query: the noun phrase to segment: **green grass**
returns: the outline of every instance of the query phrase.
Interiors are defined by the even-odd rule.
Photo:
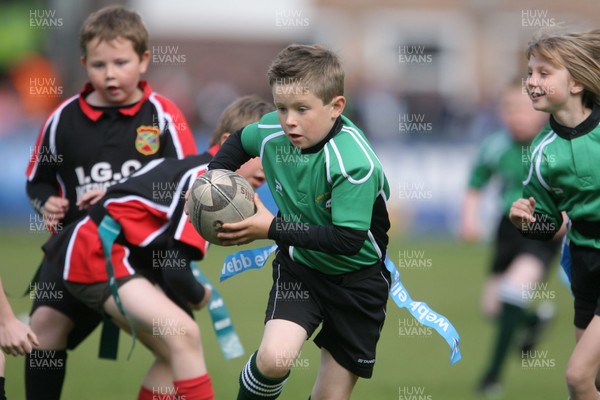
[[[449,349],[445,341],[436,334],[401,335],[399,326],[412,318],[406,310],[399,310],[390,299],[386,322],[379,345],[374,377],[370,380],[359,380],[352,399],[402,399],[429,400],[474,400],[473,388],[486,363],[494,332],[492,324],[479,315],[480,291],[486,274],[490,248],[486,245],[462,245],[451,241],[417,242],[397,237],[390,246],[390,254],[397,265],[399,250],[420,254],[427,261],[419,268],[400,268],[403,281],[413,299],[427,302],[432,309],[448,317],[461,335],[463,359],[453,366],[449,366]],[[271,283],[270,268],[250,271],[220,284],[218,278],[222,261],[228,249],[213,246],[202,266],[204,272],[224,298],[246,351],[243,357],[233,360],[224,360],[206,311],[195,314],[202,331],[206,359],[212,377],[217,399],[235,399],[239,372],[249,356],[258,346],[262,333],[262,323],[267,296]],[[558,281],[554,269],[546,293],[552,295],[558,316],[537,350],[546,351],[546,367],[524,368],[517,349],[511,355],[504,373],[505,399],[534,399],[566,398],[563,375],[568,358],[573,346],[572,303],[568,289]],[[69,354],[68,367],[63,399],[133,399],[151,359],[149,352],[138,344],[130,361],[125,359],[131,342],[128,336],[122,334],[118,361],[99,360],[96,356],[99,335],[97,331],[77,349]],[[31,299],[16,297],[26,286],[41,258],[40,245],[46,237],[42,234],[21,234],[0,234],[1,274],[6,290],[14,296],[10,299],[16,313],[28,313]],[[314,382],[319,362],[319,355],[315,344],[307,342],[286,386],[282,399],[306,399]],[[6,370],[8,399],[24,399],[23,359],[8,357]]]

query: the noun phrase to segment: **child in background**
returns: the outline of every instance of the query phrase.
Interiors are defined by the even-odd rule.
[[[478,384],[477,391],[482,394],[492,396],[501,390],[500,381],[502,370],[517,333],[523,330],[525,334],[519,349],[522,355],[530,351],[539,338],[542,329],[554,312],[549,303],[543,303],[537,312],[528,309],[538,284],[546,275],[559,248],[559,239],[543,242],[523,238],[511,223],[508,214],[513,201],[521,196],[529,145],[547,121],[547,115],[533,109],[529,98],[523,91],[522,81],[518,79],[503,91],[500,102],[500,116],[505,128],[491,136],[481,146],[468,183],[469,187],[463,203],[461,226],[461,237],[467,241],[478,240],[480,235],[480,207],[483,187],[495,177],[500,181],[500,191],[503,213],[498,225],[494,245],[494,255],[488,279],[484,286],[481,309],[486,317],[496,319],[497,333],[488,365]]]

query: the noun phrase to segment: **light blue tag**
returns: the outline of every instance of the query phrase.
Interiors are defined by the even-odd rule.
[[[108,282],[110,291],[121,314],[125,317],[129,324],[132,340],[132,344],[127,359],[129,360],[132,354],[136,341],[136,330],[132,319],[126,312],[119,295],[118,290],[118,286],[115,279],[114,270],[111,260],[112,248],[115,241],[122,229],[121,225],[108,214],[104,216],[98,228],[98,232],[101,242],[104,254],[107,274],[109,278]]]
[[[563,238],[562,242],[560,260],[560,265],[562,268],[562,273],[560,275],[561,280],[565,285],[570,287],[571,279],[571,271],[572,263],[570,249],[570,241],[566,234]]]
[[[442,315],[433,311],[426,303],[412,300],[409,294],[401,282],[400,278],[400,274],[392,261],[386,256],[385,263],[386,267],[390,272],[393,279],[390,295],[399,308],[406,308],[417,321],[426,326],[435,329],[446,341],[451,349],[450,362],[451,366],[462,358],[459,347],[460,341],[460,336],[449,320]]]
[[[566,222],[567,233],[563,236],[561,248],[560,261],[561,270],[559,270],[559,278],[567,287],[571,288],[571,279],[572,259],[570,249],[570,240],[568,237],[568,231],[570,231],[572,224],[570,219],[567,219]]]
[[[225,359],[232,359],[244,355],[244,348],[235,330],[228,310],[223,299],[217,291],[202,273],[197,263],[191,262],[191,269],[196,280],[202,284],[212,289],[212,295],[207,307],[209,312],[216,335]]]
[[[221,282],[233,276],[250,269],[261,269],[264,265],[270,254],[274,252],[277,248],[276,244],[255,249],[245,250],[227,256],[224,262],[220,278]]]
[[[425,303],[412,300],[410,296],[400,281],[400,274],[396,267],[387,256],[385,262],[386,267],[390,272],[393,279],[390,295],[400,308],[407,308],[410,313],[423,325],[433,328],[444,338],[451,348],[450,363],[454,364],[462,358],[459,347],[460,341],[460,337],[456,330],[448,319],[430,309],[428,305]],[[224,263],[220,280],[222,281],[236,275],[249,269],[259,269],[263,267],[265,262],[271,253],[276,250],[277,246],[273,245],[255,249],[241,251],[227,256]]]

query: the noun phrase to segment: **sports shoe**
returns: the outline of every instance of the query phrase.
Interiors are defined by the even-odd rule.
[[[536,311],[537,319],[536,323],[526,328],[521,345],[521,355],[529,354],[528,352],[532,350],[536,346],[547,327],[555,315],[555,309],[551,302],[543,302]]]
[[[488,399],[499,399],[502,395],[503,391],[502,390],[502,386],[498,379],[494,377],[486,376],[480,382],[476,389],[476,393],[481,396],[483,396]]]

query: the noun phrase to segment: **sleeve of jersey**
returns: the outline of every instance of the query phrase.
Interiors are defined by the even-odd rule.
[[[491,166],[487,157],[489,141],[486,141],[479,150],[476,160],[471,170],[468,183],[468,188],[472,189],[479,190],[485,186],[493,174],[493,170]]]
[[[196,280],[190,268],[186,267],[186,268],[162,268],[162,274],[166,284],[176,293],[191,303],[199,303],[205,295],[205,287]],[[185,262],[189,260],[182,260]]]
[[[105,207],[109,214],[121,225],[123,234],[128,243],[137,246],[144,247],[151,243],[154,238],[161,234],[164,230],[168,228],[168,217],[166,212],[157,209],[148,204],[138,200],[128,200],[123,202],[113,201],[107,203]]]
[[[173,102],[166,98],[159,95],[155,96],[162,106],[165,114],[167,126],[164,132],[169,135],[165,140],[165,148],[162,155],[165,157],[175,157],[181,159],[188,155],[197,154],[197,149],[193,135],[190,126],[182,112]]]
[[[326,147],[329,153],[328,174],[332,183],[331,204],[332,221],[334,225],[366,231],[370,229],[374,203],[379,194],[383,191],[384,181],[383,172],[379,162],[370,148],[364,144],[361,146],[356,138],[347,135],[333,139]]]
[[[525,219],[519,229],[523,236],[531,239],[540,240],[548,240],[552,239],[561,227],[563,220],[562,214],[557,208],[550,188],[545,187],[546,183],[542,183],[544,168],[542,165],[538,173],[536,169],[536,160],[530,156],[529,159],[532,160],[526,179],[524,182],[523,197],[527,199],[532,196],[536,201],[536,205],[534,215],[536,222],[528,222]]]
[[[46,122],[40,131],[35,146],[30,153],[30,157],[26,173],[27,177],[26,190],[28,198],[34,209],[41,214],[43,210],[43,206],[50,196],[60,196],[60,186],[56,177],[56,168],[57,162],[51,162],[54,160],[59,161],[59,156],[56,152],[56,149],[50,146],[49,133],[51,123],[56,116],[52,115]]]
[[[368,231],[330,225],[326,225],[303,224],[301,229],[293,225],[278,216],[271,223],[268,234],[268,238],[275,241],[280,245],[292,246],[334,254],[351,256],[357,254],[360,250],[364,242],[368,237]]]
[[[195,260],[199,260],[203,258],[208,247],[208,242],[199,234],[190,221],[188,216],[184,211],[184,202],[179,201],[172,216],[173,224],[175,224],[173,232],[173,239],[183,244],[183,248],[185,248],[190,259]],[[197,178],[207,170],[201,169],[196,172],[193,176],[188,177],[184,187],[189,190]]]
[[[198,233],[189,220],[189,216],[182,212],[179,219],[174,239],[190,247],[190,258],[196,260],[202,259],[208,247],[208,242]]]
[[[217,169],[226,169],[232,171],[236,170],[247,161],[254,156],[258,155],[258,152],[253,152],[249,145],[249,151],[243,143],[242,134],[245,140],[246,135],[253,136],[255,129],[252,127],[257,124],[252,124],[241,130],[239,130],[230,135],[220,148],[208,166],[208,170]]]

